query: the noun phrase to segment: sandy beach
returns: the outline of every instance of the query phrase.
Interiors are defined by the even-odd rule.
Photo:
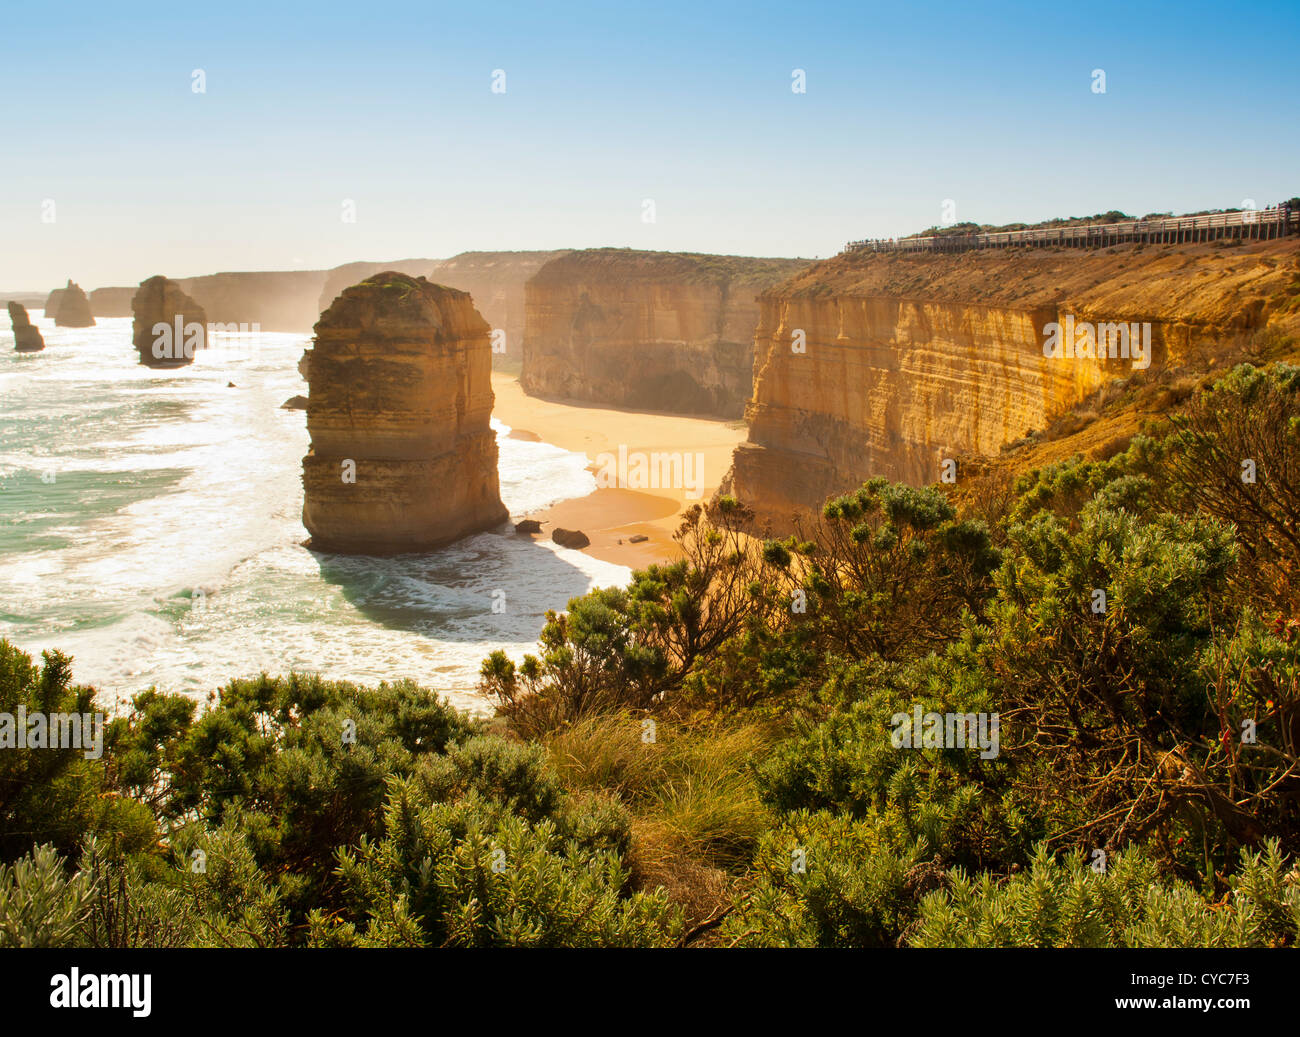
[[[492,379],[496,400],[493,415],[511,427],[513,437],[538,440],[587,455],[594,473],[607,466],[612,475],[620,454],[630,462],[624,474],[634,473],[639,455],[648,467],[651,455],[681,454],[690,478],[669,480],[676,485],[641,488],[633,475],[627,480],[638,488],[611,486],[534,514],[510,516],[515,522],[528,517],[544,522],[541,538],[548,538],[556,527],[583,531],[592,542],[584,551],[601,560],[636,568],[677,556],[677,549],[671,538],[680,521],[679,515],[693,504],[710,499],[730,466],[733,448],[745,439],[746,431],[738,423],[668,414],[636,412],[577,402],[555,402],[525,395],[516,376],[494,372]],[[648,539],[632,544],[632,536],[643,536]]]

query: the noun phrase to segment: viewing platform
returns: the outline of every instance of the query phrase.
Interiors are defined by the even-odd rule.
[[[1293,201],[1262,209],[1179,217],[1146,218],[1114,223],[1094,223],[1013,231],[959,234],[938,234],[890,239],[866,239],[847,243],[842,253],[867,252],[957,252],[989,248],[1035,247],[1101,248],[1130,243],[1171,244],[1223,240],[1267,240],[1300,234],[1300,207]]]

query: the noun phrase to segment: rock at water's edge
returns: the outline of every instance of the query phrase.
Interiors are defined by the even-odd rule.
[[[558,528],[552,532],[552,540],[563,547],[573,549],[581,549],[589,546],[590,540],[583,532]]]
[[[344,290],[320,317],[313,346],[302,366],[308,375],[307,422],[312,447],[303,462],[304,520],[313,549],[342,553],[383,555],[427,550],[506,522],[509,514],[499,496],[496,436],[489,423],[493,402],[489,329],[468,294],[395,271],[384,271]]]
[[[89,301],[84,291],[79,286],[69,279],[59,298],[56,312],[54,316],[56,326],[78,328],[94,326],[96,322],[91,310]]]
[[[206,312],[173,281],[159,274],[140,283],[132,302],[133,318],[133,343],[139,354],[141,364],[157,368],[177,367],[192,363],[196,349],[206,346],[207,320]]]
[[[26,308],[21,304],[10,301],[7,306],[15,340],[15,350],[23,352],[35,352],[45,349],[45,344],[39,330],[31,324]]]

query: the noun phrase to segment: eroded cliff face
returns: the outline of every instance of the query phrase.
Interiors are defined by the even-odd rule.
[[[597,249],[570,253],[545,264],[527,284],[521,385],[530,394],[640,409],[739,418],[750,395],[753,367],[752,340],[758,316],[758,294],[807,264],[799,260],[646,252],[623,249]]]
[[[493,352],[494,363],[504,358],[519,359],[523,357],[523,346],[526,330],[526,284],[549,262],[568,253],[564,250],[523,252],[466,252],[439,263],[429,276],[438,282],[470,292],[476,307],[494,331],[504,331],[503,350]]]
[[[499,496],[496,437],[488,424],[493,404],[489,330],[467,293],[395,271],[383,271],[343,291],[317,322],[315,341],[302,366],[309,383],[307,422],[312,447],[303,462],[304,520],[314,549],[353,554],[391,554],[427,550],[504,522],[508,516]]]
[[[751,505],[777,529],[788,528],[791,517],[878,474],[918,486],[940,481],[944,460],[972,454],[996,455],[1002,445],[1042,428],[1113,379],[1123,379],[1238,350],[1263,333],[1293,334],[1300,330],[1300,242],[1275,242],[1218,251],[1208,246],[1126,247],[1091,253],[1027,250],[928,256],[882,255],[841,256],[813,267],[763,295],[755,345],[755,390],[746,414],[751,429],[722,488]],[[1150,325],[1150,365],[1140,357],[1044,356],[1051,328],[1114,323],[1145,339],[1143,324]]]

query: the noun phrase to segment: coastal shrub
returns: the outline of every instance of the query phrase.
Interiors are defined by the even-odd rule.
[[[564,792],[562,784],[547,765],[547,753],[542,746],[509,742],[495,736],[480,736],[450,747],[445,755],[429,758],[419,770],[420,779],[434,801],[456,799],[472,790],[498,801],[511,811],[531,821],[536,821],[551,815],[560,807]]]
[[[0,862],[18,860],[39,844],[50,844],[60,856],[75,856],[85,833],[111,833],[132,848],[150,846],[157,837],[151,812],[139,803],[113,795],[105,759],[86,759],[87,748],[59,747],[20,749],[13,743],[0,751]],[[5,735],[16,743],[19,708],[30,718],[35,713],[93,715],[99,711],[92,688],[72,684],[71,659],[58,651],[42,653],[43,666],[34,666],[31,658],[4,639],[0,639],[0,714],[6,714],[13,726]],[[105,730],[103,751],[108,754],[109,734]]]
[[[674,537],[685,555],[677,562],[653,565],[635,573],[628,589],[599,589],[570,601],[567,613],[549,612],[539,639],[541,656],[528,654],[518,666],[499,650],[482,663],[480,689],[496,702],[498,711],[521,736],[537,737],[588,716],[625,709],[646,709],[680,689],[698,665],[707,661],[744,630],[754,613],[761,564],[744,533],[753,524],[753,514],[726,497],[690,508]]]
[[[196,903],[185,886],[190,869],[173,865],[165,870],[151,865],[157,863],[142,855],[128,855],[105,839],[87,836],[77,866],[77,874],[88,879],[95,892],[77,933],[76,945],[97,948],[124,948],[141,947],[168,948],[188,946],[199,941]]]
[[[81,873],[68,877],[53,845],[43,843],[11,864],[0,863],[0,948],[80,946],[77,938],[78,930],[90,909],[94,888],[89,876]]]
[[[338,864],[348,908],[332,917],[314,911],[309,921],[311,944],[325,946],[656,946],[672,944],[680,932],[680,919],[660,894],[624,893],[630,879],[618,850],[578,840],[570,820],[549,817],[532,823],[473,791],[449,803],[431,800],[428,783],[414,779],[394,779],[385,808],[383,835],[375,841],[364,837],[356,847],[339,849]]]
[[[823,650],[859,659],[873,654],[890,660],[927,652],[955,636],[965,610],[978,610],[991,589],[990,577],[1000,563],[1000,555],[983,523],[958,520],[954,506],[937,488],[916,489],[876,477],[853,493],[826,502],[819,519],[783,545],[801,558],[797,570],[808,600],[806,612],[794,618],[814,625]]]
[[[1004,751],[1037,769],[1036,779],[1023,773],[1023,783],[1040,789],[1038,809],[1066,830],[1080,823],[1095,845],[1105,845],[1124,822],[1149,818],[1150,810],[1134,809],[1136,798],[1161,799],[1150,783],[1156,762],[1185,746],[1184,731],[1195,728],[1200,709],[1192,661],[1209,640],[1209,608],[1233,558],[1230,533],[1207,524],[1185,525],[1170,517],[1148,524],[1122,511],[1112,511],[1087,504],[1078,532],[1046,510],[1008,532],[1016,557],[998,575],[999,596],[989,609],[987,626],[973,628],[950,652],[954,664],[991,690],[1000,713]]]
[[[895,946],[914,916],[920,890],[943,873],[943,868],[921,860],[919,847],[895,848],[871,824],[823,812],[798,811],[783,817],[778,825],[763,837],[757,858],[734,910],[723,926],[722,937],[729,945],[753,947],[829,947],[860,948]]]
[[[973,879],[958,868],[949,875],[946,886],[925,896],[910,944],[919,947],[1294,947],[1300,934],[1300,872],[1282,855],[1276,842],[1272,841],[1255,854],[1243,851],[1230,893],[1212,904],[1185,883],[1163,881],[1155,864],[1136,848],[1089,865],[1078,853],[1056,860],[1040,845],[1029,869],[1000,882],[987,873]]]
[[[857,671],[847,678],[863,681],[867,687],[850,706],[813,725],[802,725],[798,734],[777,746],[758,770],[759,786],[765,800],[781,813],[825,811],[857,820],[871,820],[899,846],[918,843],[921,856],[942,861],[945,866],[987,867],[1024,858],[1040,830],[1014,794],[1015,769],[993,744],[986,759],[980,747],[896,747],[892,719],[905,717],[909,726],[915,708],[925,713],[992,715],[991,699],[945,660],[933,657],[905,668],[893,668],[883,680],[878,670]]]
[[[1182,511],[1197,510],[1236,527],[1244,563],[1237,575],[1252,597],[1291,614],[1299,601],[1293,575],[1300,569],[1300,367],[1280,362],[1266,369],[1241,364],[1188,402],[1182,412],[1169,418],[1170,433],[1151,445],[1152,461],[1166,471],[1173,501]]]
[[[644,708],[656,695],[656,678],[666,669],[664,658],[638,638],[629,592],[621,589],[600,589],[570,601],[567,613],[547,612],[546,624],[539,636],[540,657],[528,653],[518,667],[502,650],[495,651],[482,663],[480,689],[495,701],[498,713],[509,721],[513,730],[525,737],[536,737],[589,716],[624,708]]]
[[[334,849],[379,830],[388,779],[410,774],[419,758],[444,752],[453,742],[470,739],[480,727],[409,680],[369,688],[304,675],[234,680],[224,687],[212,707],[191,723],[176,723],[175,712],[158,696],[141,699],[121,743],[135,765],[129,776],[133,784],[160,788],[158,811],[174,825],[195,817],[214,828],[237,816],[243,838],[261,868],[274,875],[296,919],[312,906],[330,902]],[[166,749],[157,749],[158,729],[173,725]]]

